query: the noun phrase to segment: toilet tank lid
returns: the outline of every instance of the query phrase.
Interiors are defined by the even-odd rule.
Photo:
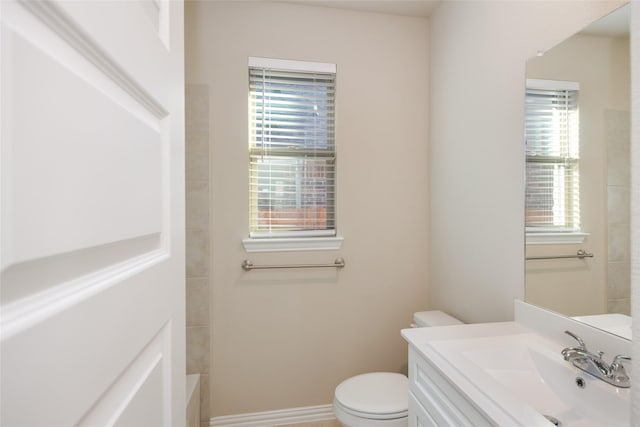
[[[414,313],[414,321],[418,327],[425,327],[446,326],[451,325],[462,324],[461,321],[448,314],[438,310],[433,310],[431,311],[426,311],[418,312]]]

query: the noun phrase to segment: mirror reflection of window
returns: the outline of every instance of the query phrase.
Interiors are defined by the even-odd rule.
[[[527,233],[544,232],[580,232],[579,161],[579,126],[578,99],[579,83],[573,82],[529,79],[527,83],[525,103],[526,180],[526,221]]]

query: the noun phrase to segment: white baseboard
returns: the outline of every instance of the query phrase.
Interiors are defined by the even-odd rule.
[[[325,405],[261,412],[215,417],[210,419],[209,424],[210,427],[272,427],[293,424],[331,420],[335,419],[331,404]]]

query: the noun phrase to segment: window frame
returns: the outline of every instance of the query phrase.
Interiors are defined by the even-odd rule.
[[[338,235],[337,222],[337,181],[336,177],[337,149],[334,135],[333,144],[334,161],[333,172],[333,215],[331,219],[334,225],[333,229],[327,230],[315,230],[311,232],[304,230],[270,232],[258,231],[251,231],[252,225],[251,214],[249,221],[249,237],[242,240],[245,252],[299,251],[310,250],[339,250],[344,239]],[[248,57],[248,70],[255,68],[262,68],[297,73],[320,73],[336,75],[337,68],[336,64],[315,62],[254,57]],[[248,194],[249,211],[257,208],[258,200]],[[334,99],[333,106],[334,124],[335,120],[336,103]],[[247,129],[251,129],[252,122],[250,117]],[[249,146],[249,159],[251,159],[251,146]],[[251,102],[251,91],[248,95],[249,102]],[[249,186],[250,193],[252,184],[250,181]],[[248,139],[251,145],[251,135]],[[249,108],[249,116],[251,112]]]

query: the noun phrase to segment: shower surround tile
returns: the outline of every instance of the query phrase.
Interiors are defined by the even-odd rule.
[[[186,332],[186,344],[188,349],[186,362],[187,366],[187,374],[192,374],[197,373],[204,374],[208,374],[209,370],[209,357],[210,351],[209,346],[210,342],[209,335],[209,327],[197,327],[187,327]]]
[[[631,297],[630,286],[629,287],[631,276],[631,266],[630,262],[608,262],[608,299],[628,299]]]
[[[200,378],[201,384],[200,400],[201,419],[208,421],[210,417],[209,404],[209,374],[201,374]]]
[[[605,110],[605,121],[607,141],[608,185],[630,186],[630,114],[628,111]]]
[[[624,262],[630,260],[630,228],[629,224],[614,224],[609,227],[608,249],[609,257],[609,262]]]
[[[186,281],[186,326],[209,326],[209,278],[188,278]]]
[[[186,230],[186,270],[187,278],[200,277],[209,277],[209,230]]]
[[[209,141],[210,135],[209,120],[209,90],[208,85],[196,85],[188,84],[186,87],[185,109],[186,129],[186,180],[209,180]]]
[[[208,129],[205,131],[203,130],[198,132],[194,131],[186,134],[186,155],[185,176],[186,180],[209,180],[209,148],[208,146],[209,134]]]
[[[607,310],[611,313],[617,313],[630,314],[630,279],[631,275],[630,266],[630,196],[631,192],[630,183],[630,111],[606,110],[605,115],[606,140],[607,144],[607,174],[608,178],[607,195],[608,253],[607,278]]]
[[[630,189],[626,186],[608,186],[608,224],[630,224]]]
[[[204,180],[186,180],[186,229],[194,229],[209,230],[209,188],[208,181]]]
[[[209,290],[210,282],[209,261],[210,243],[209,226],[210,214],[209,183],[210,127],[209,108],[210,98],[208,85],[196,84],[187,84],[185,89],[186,137],[185,157],[186,189],[186,274],[187,278],[186,331],[187,373],[199,373],[201,385],[200,392],[200,420],[202,426],[209,426],[209,381],[208,377],[210,358],[210,329],[209,325],[210,295]]]
[[[187,84],[185,87],[185,109],[187,114],[185,118],[186,125],[190,126],[199,125],[204,125],[208,126],[209,122],[209,86],[205,84]]]
[[[609,313],[618,313],[627,315],[631,317],[631,303],[630,299],[623,299],[619,300],[611,299],[608,301],[607,308]]]

